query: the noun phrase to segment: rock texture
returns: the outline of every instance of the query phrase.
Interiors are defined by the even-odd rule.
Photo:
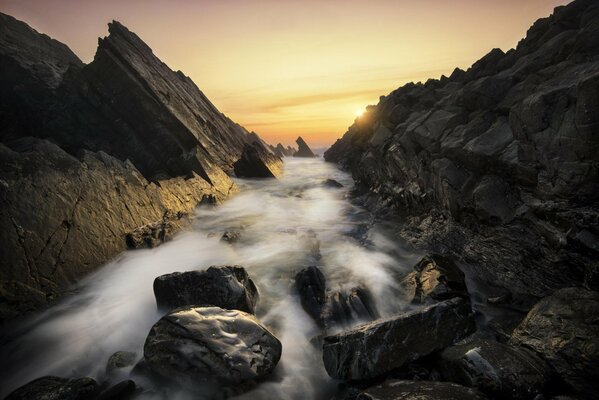
[[[99,385],[91,378],[85,378],[69,379],[50,376],[45,376],[37,379],[17,389],[7,396],[4,400],[29,400],[33,399],[70,400],[86,400],[95,398],[99,391]]]
[[[193,307],[178,309],[166,315],[153,326],[146,340],[144,347],[145,364],[148,369],[167,379],[190,388],[201,388],[204,395],[212,391],[231,394],[244,391],[271,373],[277,364],[281,355],[281,344],[276,337],[263,327],[253,315],[234,310],[226,310],[216,307]]]
[[[221,201],[237,189],[229,176],[247,143],[263,143],[255,133],[249,133],[217,110],[191,80],[179,71],[171,71],[140,38],[116,21],[109,24],[109,35],[101,40],[92,63],[85,65],[63,44],[35,31],[24,23],[4,14],[0,14],[0,142],[0,238],[5,244],[0,251],[4,267],[0,272],[0,320],[41,308],[64,292],[73,283],[127,248],[152,247],[162,242],[186,223],[196,205]]]
[[[599,324],[597,320],[599,313],[599,293],[578,288],[566,288],[557,291],[534,306],[524,320],[512,334],[511,343],[524,346],[534,351],[544,358],[570,388],[585,398],[593,398],[599,390]]]
[[[465,337],[474,331],[474,321],[470,303],[458,297],[419,310],[372,322],[342,333],[324,338],[323,349],[323,358],[325,367],[330,377],[346,380],[363,380],[378,377],[409,362],[446,347]]]
[[[556,9],[552,16],[538,20],[516,48],[505,52],[496,48],[466,71],[457,69],[448,77],[404,86],[383,97],[376,106],[371,106],[325,154],[325,159],[350,170],[369,207],[402,219],[398,234],[409,243],[419,248],[445,253],[467,265],[475,279],[501,292],[511,292],[512,305],[526,310],[540,298],[561,287],[578,286],[599,289],[598,243],[599,239],[599,134],[599,121],[596,110],[599,95],[599,3],[591,0],[578,0]]]
[[[483,400],[487,398],[479,392],[475,390],[451,383],[446,382],[414,381],[390,380],[369,388],[364,391],[357,396],[356,400]]]
[[[283,173],[283,163],[279,156],[275,155],[270,152],[259,143],[253,143],[251,144],[246,144],[239,160],[234,163],[234,169],[236,176],[241,177],[274,178],[280,177]]]
[[[226,309],[239,310],[253,314],[259,297],[257,289],[244,268],[239,266],[227,266],[217,267],[213,266],[204,271],[192,271],[180,273],[178,272],[160,276],[155,279],[153,286],[158,308],[168,310],[185,306],[193,306],[208,305],[220,307]]]
[[[296,142],[298,146],[298,150],[292,154],[295,157],[300,157],[311,158],[316,157],[315,155],[307,144],[303,139],[301,136],[297,138]]]

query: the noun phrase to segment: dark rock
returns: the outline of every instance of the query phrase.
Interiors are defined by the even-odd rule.
[[[297,273],[295,277],[295,285],[300,297],[301,303],[304,309],[317,323],[321,324],[321,314],[326,298],[325,292],[326,290],[326,281],[324,276],[318,267],[314,266],[310,266]]]
[[[446,348],[440,355],[440,360],[439,370],[444,380],[450,381],[476,388],[493,398],[510,399],[531,399],[545,391],[551,378],[551,372],[548,366],[544,361],[531,351],[521,347],[514,347],[489,340],[482,340],[478,339],[466,344],[457,345]]]
[[[300,137],[298,137],[296,141],[298,145],[298,150],[292,155],[295,157],[304,157],[311,158],[316,157],[310,148],[304,140]]]
[[[446,382],[414,381],[389,380],[369,388],[364,391],[357,396],[356,400],[484,400],[487,398],[478,391],[452,383]]]
[[[346,291],[334,291],[327,294],[325,303],[320,318],[325,328],[329,329],[350,327],[360,322],[368,322],[377,318],[378,314],[371,295],[367,290],[361,287],[354,287]]]
[[[181,273],[177,272],[160,276],[155,279],[153,287],[157,303],[159,309],[173,309],[178,307],[187,306],[211,305],[228,309],[245,311],[253,314],[259,297],[257,289],[254,283],[249,277],[245,269],[240,266],[213,266],[204,271],[191,271]]]
[[[275,178],[277,178],[281,176],[283,172],[283,165],[281,159],[275,155],[269,152],[261,145],[257,143],[246,144],[240,158],[234,164],[234,169],[236,176],[241,177]]]
[[[421,309],[370,323],[336,335],[325,337],[323,348],[323,358],[326,370],[332,378],[347,380],[362,380],[380,376],[409,362],[451,345],[474,331],[474,319],[469,302],[459,298],[454,298]]]
[[[511,344],[521,345],[533,350],[546,360],[549,364],[572,390],[581,395],[592,399],[599,390],[599,325],[596,320],[599,313],[599,293],[578,288],[566,288],[557,291],[539,302],[532,308],[524,320],[515,330],[512,335]]]
[[[112,374],[117,371],[129,367],[133,367],[137,359],[137,355],[135,352],[125,351],[117,351],[109,357],[106,367],[106,374],[108,375]]]
[[[465,283],[464,273],[457,267],[455,263],[448,258],[440,255],[432,255],[422,258],[414,268],[414,272],[409,273],[400,283],[406,295],[406,301],[410,302],[423,304],[441,300],[445,300],[454,297],[461,297],[468,298],[468,294]]]
[[[99,387],[95,380],[87,377],[72,379],[61,378],[52,376],[48,376],[39,378],[20,387],[8,395],[4,400],[22,400],[41,399],[64,400],[87,400],[95,397],[98,391]]]
[[[238,231],[225,231],[222,236],[220,240],[227,243],[231,244],[235,243],[240,239],[241,235],[242,234]]]
[[[133,399],[137,395],[138,389],[134,381],[130,380],[126,380],[118,383],[106,389],[99,394],[94,400],[126,400]]]
[[[343,187],[343,185],[337,181],[333,179],[327,179],[323,182],[323,186],[333,188],[339,188]]]
[[[192,307],[175,310],[165,316],[152,327],[144,346],[145,361],[150,369],[161,376],[185,387],[201,387],[204,393],[208,393],[212,390],[219,392],[225,391],[231,394],[245,391],[272,372],[277,364],[281,355],[281,343],[253,315],[235,310],[226,310],[216,307]]]

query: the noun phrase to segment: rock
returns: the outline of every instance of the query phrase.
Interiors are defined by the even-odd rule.
[[[213,390],[219,393],[226,392],[230,394],[243,392],[271,373],[277,364],[281,355],[281,342],[263,326],[259,322],[253,315],[235,310],[226,310],[216,307],[188,307],[175,310],[160,319],[151,329],[144,346],[144,354],[147,367],[159,375],[185,387],[194,388],[200,387],[205,394]]]
[[[304,232],[299,235],[299,239],[302,243],[304,247],[313,260],[318,260],[321,258],[320,247],[320,241],[317,234],[313,230],[309,230]]]
[[[52,376],[45,376],[32,381],[20,387],[8,395],[4,400],[25,400],[38,399],[67,400],[87,400],[94,397],[98,393],[99,387],[95,380],[87,377],[72,379],[61,378]]]
[[[343,185],[337,181],[333,179],[326,179],[323,183],[322,182],[323,186],[333,188],[339,188],[343,187]]]
[[[296,142],[298,145],[298,150],[292,155],[295,157],[300,157],[311,158],[316,157],[310,148],[304,140],[300,137],[297,138]]]
[[[358,395],[356,400],[484,400],[487,398],[479,392],[453,383],[445,382],[417,381],[388,380],[380,384],[370,387]]]
[[[168,310],[183,306],[202,305],[211,305],[227,309],[244,311],[253,314],[259,297],[257,289],[254,283],[249,277],[245,269],[240,266],[213,266],[204,271],[191,271],[181,273],[177,272],[160,276],[155,279],[153,286],[158,308]]]
[[[129,367],[133,367],[137,359],[137,355],[135,352],[125,351],[117,351],[109,357],[106,367],[106,374],[110,375],[119,370]]]
[[[279,178],[283,173],[283,165],[281,159],[275,155],[270,153],[258,143],[254,143],[252,144],[246,144],[240,158],[234,164],[234,169],[236,176],[240,177],[259,178]]]
[[[352,380],[363,380],[380,376],[409,362],[451,345],[474,331],[474,319],[469,302],[459,298],[453,298],[418,310],[375,321],[338,334],[324,338],[323,351],[323,360],[328,374],[335,379]]]
[[[329,329],[350,327],[360,322],[368,322],[377,318],[378,314],[371,295],[367,290],[361,287],[354,287],[346,291],[334,291],[328,294],[320,318],[325,328]]]
[[[449,258],[438,255],[431,255],[423,257],[414,268],[414,272],[410,273],[402,280],[400,284],[406,295],[406,301],[419,304],[430,303],[435,301],[444,300],[454,297],[460,297],[469,298],[464,279],[464,273]]]
[[[325,292],[326,290],[326,281],[324,275],[317,266],[310,266],[298,272],[295,277],[295,283],[296,289],[299,294],[302,306],[308,315],[310,315],[317,323],[321,324],[321,314],[326,298]]]
[[[537,303],[518,327],[514,330],[510,342],[515,345],[521,345],[533,350],[546,360],[549,364],[572,390],[582,396],[593,398],[599,390],[599,335],[599,326],[596,319],[599,314],[599,293],[579,288],[565,288],[557,291]]]
[[[224,232],[220,240],[227,243],[231,244],[235,243],[240,239],[241,235],[242,234],[238,231],[230,231],[230,230]]]
[[[511,346],[489,340],[478,339],[469,343],[452,346],[445,349],[440,355],[439,370],[444,380],[458,383],[466,386],[474,387],[493,398],[510,399],[532,399],[539,394],[543,394],[551,378],[551,372],[547,364],[533,352],[524,348]]]
[[[94,400],[127,400],[132,399],[137,395],[138,389],[134,381],[130,380],[126,380],[118,383],[106,389],[99,394]]]

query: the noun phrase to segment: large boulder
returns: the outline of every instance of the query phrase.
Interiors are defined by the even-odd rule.
[[[252,315],[238,310],[227,310],[217,307],[188,307],[174,310],[159,320],[152,328],[144,344],[145,367],[157,375],[188,388],[200,388],[205,394],[210,392],[231,394],[245,391],[272,372],[280,359],[282,347],[278,339]]]
[[[234,164],[234,169],[236,176],[240,177],[257,178],[279,178],[283,173],[283,164],[281,159],[277,156],[271,153],[258,142],[246,144],[240,158]]]
[[[414,266],[414,271],[409,274],[402,280],[401,284],[406,296],[406,300],[416,303],[428,303],[448,299],[454,297],[468,297],[468,293],[466,288],[464,273],[457,267],[453,261],[446,257],[439,255],[431,255],[423,258]]]
[[[418,310],[375,321],[338,334],[324,338],[323,349],[323,358],[326,370],[332,378],[347,380],[362,380],[376,377],[433,352],[444,348],[467,336],[475,330],[474,318],[469,301],[459,298],[453,298]]]
[[[357,396],[356,400],[486,400],[485,396],[479,392],[470,388],[447,382],[389,380],[371,387],[365,390]]]
[[[242,266],[213,266],[204,271],[190,271],[181,273],[177,272],[160,276],[155,279],[153,286],[158,308],[163,309],[172,309],[184,306],[201,305],[211,305],[227,309],[239,310],[253,314],[259,297],[256,286]]]
[[[468,343],[456,345],[446,348],[440,355],[439,370],[444,380],[450,381],[476,388],[494,398],[520,400],[531,399],[544,392],[551,378],[551,371],[545,361],[530,350],[520,347],[515,347],[490,340],[478,339]]]
[[[99,392],[99,386],[96,381],[91,378],[86,377],[73,379],[62,378],[53,376],[45,376],[32,381],[20,387],[8,395],[4,400],[29,400],[33,399],[46,400],[86,400],[94,398]]]
[[[599,325],[597,318],[599,314],[599,293],[579,288],[565,288],[557,291],[537,303],[522,322],[514,331],[511,338],[511,344],[521,345],[533,350],[546,360],[562,379],[567,384],[580,395],[593,399],[599,391]]]
[[[307,144],[301,136],[297,138],[296,142],[298,145],[298,150],[292,155],[295,157],[313,158],[316,157],[315,155]]]
[[[304,309],[317,323],[321,323],[321,314],[326,298],[326,280],[323,274],[317,266],[310,266],[298,272],[295,277],[295,283],[296,289],[300,297],[301,303]]]

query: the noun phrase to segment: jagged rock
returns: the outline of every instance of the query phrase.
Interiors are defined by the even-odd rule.
[[[333,179],[325,179],[327,180],[323,181],[323,186],[333,188],[339,188],[343,187],[343,185],[337,181]]]
[[[8,395],[4,400],[29,400],[34,399],[79,400],[87,400],[96,396],[99,390],[99,386],[94,379],[88,377],[72,379],[61,378],[52,376],[48,376],[39,378],[20,387]]]
[[[281,355],[281,342],[263,326],[259,322],[253,315],[236,310],[226,310],[216,307],[192,307],[175,310],[165,316],[153,326],[145,342],[144,349],[145,362],[150,370],[163,377],[185,387],[195,388],[200,387],[204,396],[212,392],[232,394],[243,392],[271,373],[277,364]]]
[[[521,345],[533,350],[546,360],[549,364],[572,390],[581,395],[592,399],[599,390],[599,326],[596,315],[599,315],[599,293],[579,288],[566,288],[557,291],[537,303],[522,322],[514,331],[510,343],[517,345]]]
[[[459,298],[453,298],[418,310],[375,321],[336,335],[325,337],[323,347],[323,358],[326,370],[332,378],[347,380],[363,380],[380,376],[409,362],[451,345],[474,331],[474,319],[469,302]]]
[[[551,378],[551,371],[546,363],[531,351],[521,347],[515,347],[499,343],[495,341],[478,339],[466,344],[457,345],[446,348],[440,355],[439,370],[444,380],[459,383],[470,387],[474,387],[493,398],[510,399],[531,399],[543,394]]]
[[[292,155],[295,157],[305,157],[309,158],[312,157],[316,157],[310,148],[304,140],[300,137],[297,138],[296,142],[298,145],[298,150]]]
[[[449,78],[405,85],[382,97],[376,106],[371,106],[325,154],[325,159],[348,169],[362,192],[361,200],[380,215],[403,220],[396,232],[399,238],[417,249],[445,254],[452,259],[463,261],[477,287],[511,293],[510,307],[526,311],[539,299],[562,287],[579,286],[599,290],[599,259],[592,252],[593,235],[599,236],[599,214],[598,121],[594,110],[599,92],[599,4],[589,0],[576,0],[556,9],[550,17],[539,20],[515,49],[504,52],[496,48],[466,71],[456,69]],[[590,247],[573,238],[579,232],[590,232],[581,237]]]
[[[136,395],[138,391],[137,386],[134,381],[130,380],[124,380],[106,389],[99,394],[94,400],[126,400],[133,399]]]
[[[326,280],[323,274],[317,266],[310,266],[297,273],[295,277],[295,285],[300,297],[301,303],[304,309],[317,323],[321,324],[321,313],[325,303],[326,297]]]
[[[109,357],[106,367],[106,374],[109,375],[113,374],[116,372],[125,368],[134,366],[135,362],[137,359],[137,355],[135,352],[125,351],[117,351]]]
[[[487,398],[478,391],[452,383],[447,382],[415,381],[388,380],[380,384],[370,387],[359,394],[355,400],[484,400]]]
[[[270,153],[259,144],[254,143],[252,144],[246,144],[239,160],[235,162],[234,167],[235,174],[239,177],[279,178],[283,172],[282,162],[280,158]]]
[[[468,298],[468,294],[465,283],[464,273],[449,259],[440,255],[431,255],[423,257],[414,267],[414,271],[407,275],[400,283],[406,295],[406,301],[417,303],[428,303],[436,301],[448,299],[454,297],[461,297]]]
[[[288,150],[291,148],[286,148],[280,143],[279,142],[275,148],[274,154],[280,158],[292,156],[293,155],[293,151]]]
[[[320,319],[324,325],[325,328],[329,329],[341,327],[348,327],[360,322],[368,322],[377,318],[378,314],[371,295],[367,290],[361,287],[354,287],[346,291],[334,291],[327,294],[325,303],[322,310]]]
[[[244,311],[253,314],[259,297],[257,289],[254,283],[249,277],[245,268],[238,266],[225,266],[219,267],[213,266],[204,271],[191,271],[181,273],[177,272],[160,276],[155,279],[153,287],[158,309],[172,309],[183,306],[204,305],[210,305],[224,308]]]

